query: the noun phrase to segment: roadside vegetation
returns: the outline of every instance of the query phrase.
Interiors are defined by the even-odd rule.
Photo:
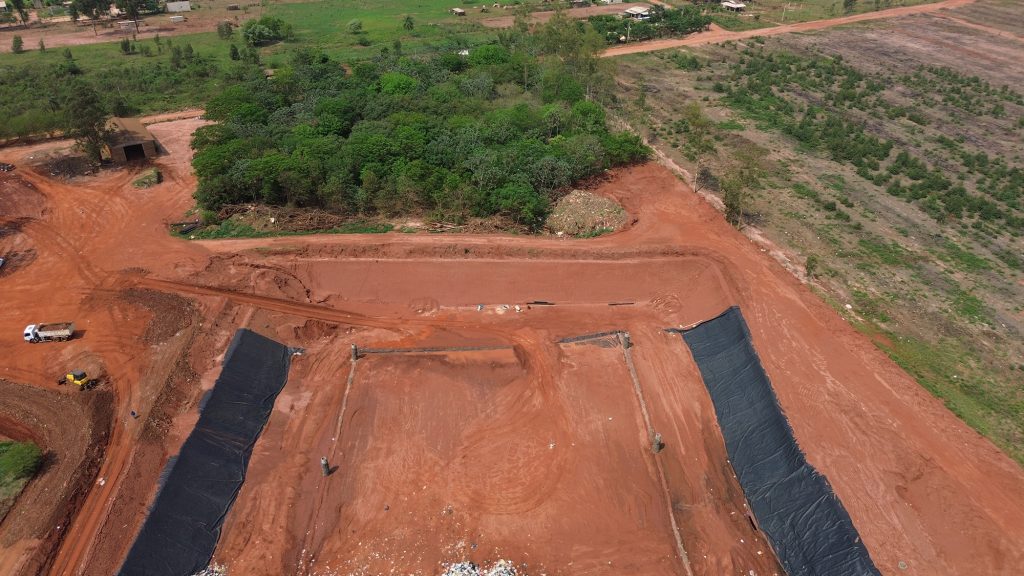
[[[445,53],[425,58],[407,58],[398,47],[382,50],[375,60],[355,64],[350,75],[340,63],[314,50],[301,50],[268,81],[258,77],[231,87],[209,101],[206,116],[218,123],[198,130],[194,137],[194,169],[200,181],[195,197],[208,215],[232,204],[255,203],[321,208],[352,216],[422,214],[438,220],[459,222],[469,217],[501,216],[517,226],[539,227],[552,204],[571,185],[611,167],[645,160],[649,151],[634,134],[609,131],[600,101],[610,83],[606,62],[597,59],[603,40],[580,23],[558,16],[532,32],[523,23],[501,35],[500,42],[475,48],[466,54]]]
[[[800,2],[793,2],[789,0],[758,0],[745,2],[746,8],[741,12],[734,12],[722,7],[718,1],[704,0],[669,0],[669,4],[677,6],[698,5],[705,9],[714,23],[725,29],[734,31],[747,30],[786,24],[846,16],[906,6],[930,3],[938,0],[804,0]]]
[[[42,452],[35,444],[27,442],[0,441],[0,522],[5,517],[24,487],[35,474],[42,463]]]
[[[642,41],[667,37],[679,37],[696,32],[707,30],[713,19],[707,15],[698,6],[690,5],[678,9],[665,7],[661,5],[653,5],[650,11],[649,18],[645,20],[622,19],[621,15],[602,15],[589,17],[588,21],[597,33],[603,37],[608,44]]]
[[[853,56],[841,50],[858,45],[858,29],[813,36],[752,40],[698,49],[627,57],[620,66],[620,105],[613,110],[644,134],[648,141],[690,172],[690,185],[723,198],[727,217],[739,226],[755,226],[795,256],[792,263],[831,304],[959,416],[1019,461],[1024,463],[1024,392],[1017,386],[1024,376],[1022,257],[1024,250],[1024,162],[1018,146],[1024,136],[1024,101],[1017,85],[949,61],[885,60],[892,49],[878,46],[881,56]]]

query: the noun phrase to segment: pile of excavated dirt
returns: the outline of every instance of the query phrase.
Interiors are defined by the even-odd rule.
[[[63,538],[68,524],[93,483],[103,457],[109,437],[113,396],[109,391],[99,390],[83,393],[75,391],[58,392],[0,380],[0,434],[19,441],[31,441],[43,449],[44,461],[37,477],[28,484],[0,526],[0,558],[6,554],[5,550],[27,539],[33,542],[32,550],[22,555],[20,564],[10,573],[31,574],[43,573],[52,560],[54,551]]]
[[[586,191],[576,190],[565,196],[558,201],[545,223],[546,228],[553,233],[575,236],[586,236],[597,235],[616,230],[626,224],[628,216],[625,210],[613,200]]]

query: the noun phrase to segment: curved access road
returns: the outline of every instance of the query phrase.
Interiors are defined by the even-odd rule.
[[[895,8],[841,17],[783,25],[772,27],[741,31],[728,31],[713,24],[709,31],[690,35],[683,38],[648,41],[609,48],[601,56],[610,57],[649,52],[687,46],[695,46],[744,39],[759,36],[769,36],[794,32],[804,32],[822,29],[864,21],[886,19],[908,15],[933,12],[972,4],[976,0],[945,0],[940,2]]]

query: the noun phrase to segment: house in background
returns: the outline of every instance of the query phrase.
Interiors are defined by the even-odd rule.
[[[624,17],[639,20],[646,20],[650,18],[650,7],[646,6],[634,6],[624,10]]]
[[[0,0],[0,13],[4,13],[9,11],[9,9],[5,1],[4,0]]]
[[[108,120],[106,143],[111,160],[116,163],[123,164],[130,161],[154,158],[158,155],[156,140],[138,118],[119,118],[115,117]]]
[[[185,12],[191,11],[191,5],[189,1],[185,0],[181,1],[168,1],[166,4],[166,12],[170,13],[174,13]]]

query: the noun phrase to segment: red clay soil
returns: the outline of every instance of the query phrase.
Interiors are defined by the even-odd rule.
[[[31,441],[43,449],[44,457],[41,472],[25,488],[11,511],[0,524],[0,574],[41,573],[48,566],[73,514],[95,480],[108,437],[111,418],[112,396],[108,391],[99,390],[89,394],[81,394],[76,390],[51,391],[0,380],[0,431],[5,437],[20,441]]]
[[[906,7],[899,7],[834,18],[741,31],[729,31],[713,25],[710,31],[691,34],[682,38],[647,41],[608,48],[601,56],[609,57],[662,50],[687,46],[694,46],[712,44],[761,36],[769,36],[797,32],[806,32],[865,21],[894,18],[908,15],[934,12],[972,4],[976,0],[945,0],[937,2]]]
[[[772,554],[749,520],[698,371],[680,339],[661,330],[710,318],[734,303],[742,307],[761,359],[809,461],[829,478],[883,574],[1013,574],[1024,562],[1024,471],[955,417],[816,296],[665,169],[652,164],[619,171],[595,191],[619,201],[637,222],[625,231],[586,241],[548,237],[409,234],[298,237],[189,242],[171,237],[165,229],[191,206],[188,140],[198,120],[179,120],[150,127],[170,154],[157,160],[166,182],[145,191],[130,186],[138,167],[58,183],[30,168],[27,158],[57,144],[0,150],[0,160],[19,165],[0,205],[18,207],[18,232],[0,237],[0,249],[35,250],[35,260],[0,279],[6,302],[0,313],[1,376],[45,390],[69,363],[93,361],[109,373],[114,428],[98,476],[70,524],[48,574],[108,575],[116,571],[145,514],[161,466],[193,426],[196,397],[211,386],[230,333],[242,325],[303,349],[253,455],[247,480],[227,520],[215,558],[242,575],[438,573],[443,562],[508,558],[530,574],[777,574]],[[25,323],[74,319],[83,333],[68,343],[29,345],[19,339]],[[499,350],[365,355],[351,369],[350,343],[366,348],[503,347]],[[556,344],[564,337],[609,330],[629,330],[635,383],[624,352],[612,337],[574,345]],[[22,537],[0,555],[14,567],[32,543]],[[650,430],[661,432],[667,448],[655,457],[648,446]],[[338,470],[324,479],[317,463],[326,454]]]

